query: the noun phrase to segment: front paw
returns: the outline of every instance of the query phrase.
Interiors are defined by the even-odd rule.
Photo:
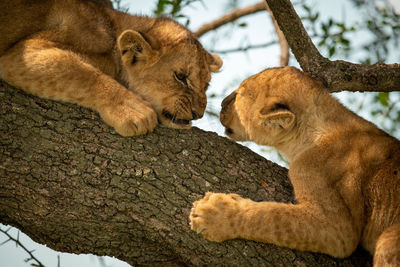
[[[116,132],[123,136],[132,136],[145,134],[154,130],[157,124],[157,114],[148,102],[137,96],[129,92],[119,103],[103,106],[99,111],[100,115],[105,122],[114,128]]]
[[[193,207],[190,214],[190,223],[191,229],[202,235],[205,238],[212,241],[220,242],[228,239],[232,239],[238,237],[241,230],[244,226],[241,217],[241,203],[244,199],[235,194],[225,194],[208,192],[203,199],[200,200],[193,203]]]

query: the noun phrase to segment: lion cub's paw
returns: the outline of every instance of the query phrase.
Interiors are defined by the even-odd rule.
[[[191,229],[202,235],[205,238],[212,241],[220,242],[229,239],[237,238],[239,232],[243,226],[239,223],[243,220],[240,219],[240,209],[241,203],[244,199],[235,194],[225,194],[208,192],[203,199],[200,200],[193,203],[193,207],[190,214],[190,223]]]
[[[128,94],[119,104],[115,105],[109,105],[103,108],[99,111],[102,118],[106,123],[114,127],[115,131],[123,136],[132,136],[145,134],[149,132],[153,131],[157,124],[157,115],[156,113],[149,103],[137,96],[132,94]]]

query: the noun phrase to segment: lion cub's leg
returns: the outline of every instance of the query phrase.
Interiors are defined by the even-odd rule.
[[[340,258],[349,256],[356,248],[358,241],[358,236],[349,222],[339,216],[328,217],[322,209],[316,206],[301,204],[296,205],[272,202],[255,202],[248,199],[243,199],[239,195],[233,194],[207,193],[204,198],[194,203],[190,216],[192,230],[202,234],[206,238],[213,241],[222,241],[227,239],[242,238],[274,244],[300,250],[325,253]]]
[[[396,224],[386,229],[379,237],[375,248],[374,259],[374,267],[396,267],[400,266],[400,224]]]
[[[157,116],[151,105],[136,94],[129,91],[112,78],[104,74],[91,65],[86,63],[75,53],[55,47],[55,43],[38,39],[32,39],[19,43],[0,58],[0,77],[11,84],[33,94],[47,98],[75,103],[97,110],[105,122],[114,127],[117,132],[125,136],[143,134],[154,129],[157,123]]]

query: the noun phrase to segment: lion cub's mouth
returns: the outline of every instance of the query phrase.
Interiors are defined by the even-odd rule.
[[[181,119],[177,118],[169,112],[165,110],[163,110],[162,113],[163,116],[172,122],[179,125],[189,125],[191,122],[191,120]]]

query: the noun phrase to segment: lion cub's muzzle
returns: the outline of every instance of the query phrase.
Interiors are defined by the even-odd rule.
[[[228,135],[233,133],[233,131],[231,127],[230,126],[230,122],[232,114],[230,115],[233,104],[236,98],[237,93],[234,91],[222,101],[221,106],[222,107],[220,115],[220,120],[223,125],[226,129],[226,134]]]
[[[162,113],[163,116],[172,122],[179,125],[189,125],[191,121],[191,120],[195,120],[200,118],[203,116],[201,115],[200,115],[194,111],[192,111],[192,118],[190,119],[184,119],[178,118],[166,110],[163,110]]]
[[[206,100],[204,104],[195,102],[194,104],[189,96],[182,96],[171,101],[171,99],[167,99],[167,101],[164,101],[164,108],[158,112],[158,118],[161,124],[171,128],[186,129],[190,128],[192,120],[196,120],[202,118],[205,110]]]

